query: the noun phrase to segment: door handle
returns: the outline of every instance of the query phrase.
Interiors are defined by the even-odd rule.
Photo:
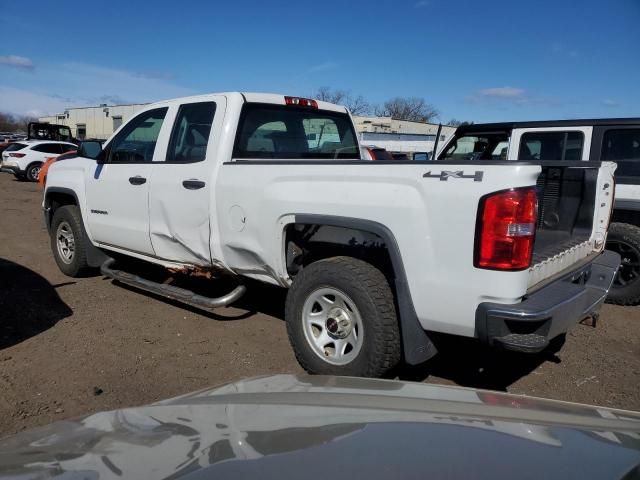
[[[129,179],[129,183],[133,185],[141,185],[145,183],[146,183],[147,179],[138,175],[137,176],[131,177]]]
[[[203,188],[203,187],[207,184],[203,181],[192,179],[188,180],[184,180],[182,183],[183,187],[189,190],[195,190]]]

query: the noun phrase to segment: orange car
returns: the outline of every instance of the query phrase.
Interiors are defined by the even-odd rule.
[[[48,170],[53,163],[57,161],[75,157],[77,154],[77,150],[72,150],[56,157],[51,157],[47,158],[41,167],[38,176],[38,182],[43,189],[45,188],[47,175]]]

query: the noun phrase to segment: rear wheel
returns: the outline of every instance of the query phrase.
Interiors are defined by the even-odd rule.
[[[619,253],[621,257],[621,263],[606,301],[610,303],[622,305],[635,305],[640,303],[640,228],[630,224],[622,223],[611,223],[607,239],[606,249]]]
[[[304,268],[296,277],[287,297],[285,314],[289,338],[297,358],[302,367],[310,373],[319,374],[379,377],[398,364],[401,357],[400,335],[393,295],[386,278],[378,269],[363,261],[349,257],[335,257],[316,262]]]
[[[76,205],[67,205],[59,208],[55,211],[53,218],[50,232],[51,238],[51,246],[55,260],[60,270],[67,275],[73,277],[80,277],[85,275],[89,272],[90,268],[87,262],[84,233],[80,211]]]
[[[25,175],[27,180],[33,182],[37,182],[40,171],[42,164],[40,163],[36,163],[29,165],[26,170]]]

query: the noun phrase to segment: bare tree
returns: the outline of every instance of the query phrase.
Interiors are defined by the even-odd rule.
[[[346,91],[338,89],[334,90],[326,86],[321,86],[313,95],[313,97],[321,101],[325,101],[331,103],[340,104],[344,104],[345,99],[348,97],[348,93]]]
[[[447,125],[456,127],[461,126],[471,125],[474,123],[471,121],[460,121],[454,118],[445,123],[447,124]]]
[[[426,102],[425,98],[415,97],[396,97],[386,102],[381,106],[376,107],[375,114],[379,116],[384,116],[399,120],[403,120],[423,122],[429,122],[435,119],[439,114],[438,110],[432,105]]]
[[[19,116],[0,112],[0,131],[6,131],[10,132],[19,131],[26,131],[27,125],[30,121],[36,121],[36,119],[32,117],[28,116]]]
[[[356,97],[348,97],[345,104],[350,111],[353,115],[367,115],[371,113],[371,105],[360,95]]]
[[[347,91],[338,89],[334,90],[326,86],[322,86],[312,96],[319,100],[346,106],[353,115],[367,115],[371,110],[370,104],[360,95],[354,97]]]

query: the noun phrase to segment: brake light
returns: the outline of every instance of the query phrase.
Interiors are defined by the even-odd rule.
[[[308,99],[306,98],[286,96],[284,97],[286,105],[295,106],[305,107],[317,109],[318,107],[316,100]]]
[[[537,215],[537,196],[535,187],[524,187],[489,194],[481,199],[477,222],[477,230],[474,266],[480,268],[512,271],[525,269],[530,266],[534,244]]]
[[[21,158],[25,156],[27,154],[21,153],[9,152],[9,156],[17,158]]]

